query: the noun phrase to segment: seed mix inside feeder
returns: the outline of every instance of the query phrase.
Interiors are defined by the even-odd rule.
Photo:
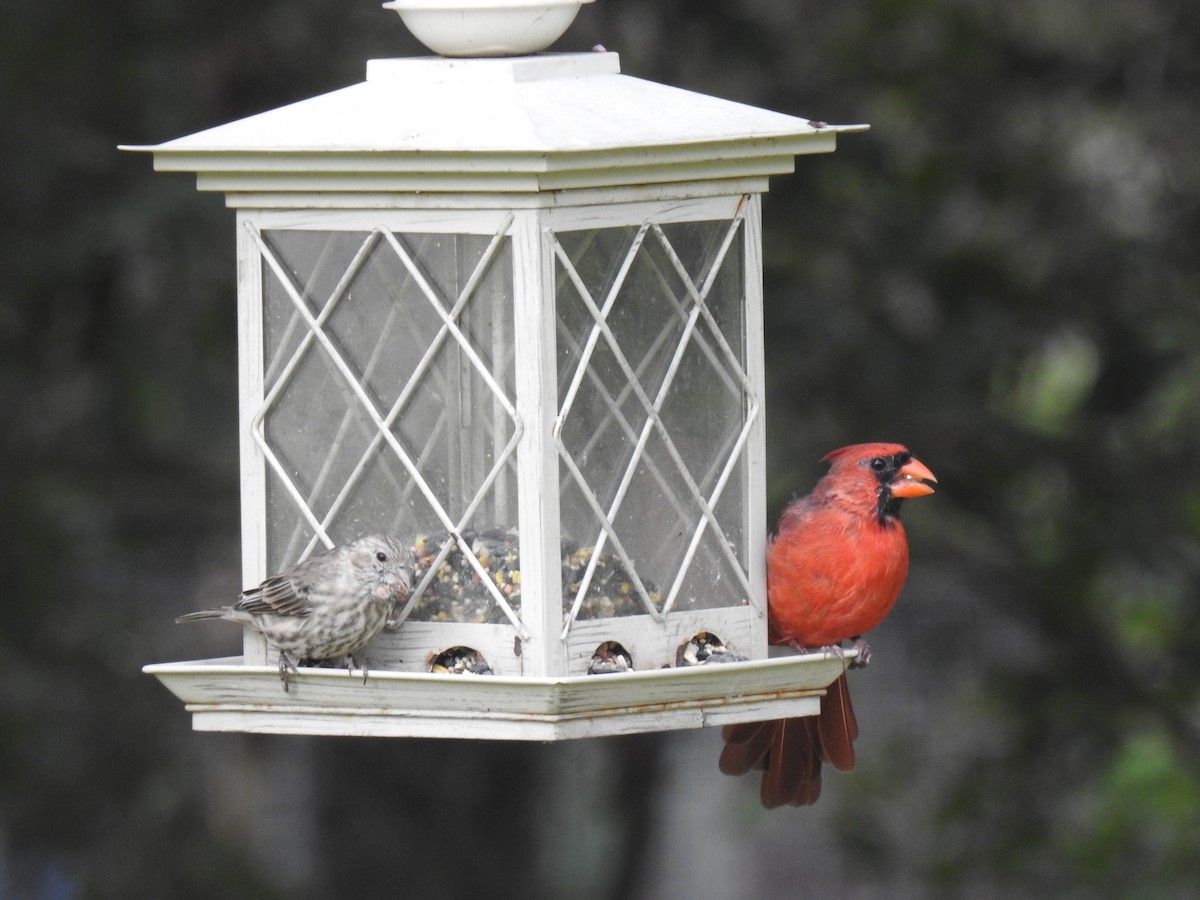
[[[599,645],[590,662],[587,670],[589,675],[610,674],[629,671],[633,669],[633,661],[631,655],[620,643],[613,641],[605,641]]]
[[[717,636],[707,631],[702,631],[694,636],[679,648],[676,657],[676,666],[693,666],[714,663],[737,662],[747,661],[747,657],[739,654],[731,649]]]
[[[486,660],[478,651],[468,647],[455,646],[437,655],[430,664],[430,672],[437,674],[456,674],[492,675],[493,672]]]
[[[421,621],[498,624],[506,620],[504,611],[497,605],[490,589],[457,543],[448,534],[417,537],[413,549],[417,562],[415,578],[418,587],[411,618]],[[583,620],[635,615],[645,611],[636,586],[639,580],[615,555],[603,553],[597,558],[576,618]],[[517,529],[492,528],[480,531],[464,530],[463,537],[482,568],[515,612],[520,612],[522,593],[519,543]],[[595,552],[594,546],[582,547],[572,540],[563,540],[561,547],[562,583],[563,597],[572,602],[582,587]],[[640,579],[651,601],[657,606],[662,599],[653,582]],[[448,542],[454,543],[431,579],[427,575]]]

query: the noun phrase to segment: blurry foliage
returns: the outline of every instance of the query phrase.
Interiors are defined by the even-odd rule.
[[[1008,0],[872,0],[851,4],[758,0],[602,0],[585,8],[559,49],[615,48],[626,73],[833,123],[870,122],[871,132],[843,137],[834,156],[798,159],[796,175],[774,179],[764,207],[771,508],[812,484],[827,449],[867,438],[906,441],[943,479],[937,497],[907,512],[914,557],[911,590],[876,651],[902,656],[925,706],[892,710],[898,734],[825,806],[840,847],[842,889],[886,896],[1187,896],[1200,879],[1200,482],[1200,155],[1200,6],[1186,0]],[[6,227],[0,247],[0,577],[5,587],[0,649],[0,884],[16,896],[271,896],[285,892],[248,835],[209,817],[233,742],[190,734],[184,714],[138,666],[196,652],[171,630],[170,618],[238,585],[232,214],[181,176],[153,176],[147,157],[116,153],[116,143],[154,143],[360,80],[365,58],[421,52],[377,5],[305,0],[194,4],[137,0],[121,7],[9,0],[0,11],[0,203]],[[563,885],[571,840],[599,842],[613,862],[588,869],[594,891],[629,895],[643,865],[660,739],[600,742],[567,758],[533,748],[321,742],[314,751],[321,853],[309,890],[353,883],[356,896],[383,892],[405,861],[429,858],[440,843],[419,823],[451,810],[450,864],[416,879],[431,892],[510,862],[533,885]],[[621,805],[594,786],[593,830],[564,831],[531,812],[548,797],[577,802],[551,761],[566,758],[604,774]],[[776,892],[814,880],[789,853]],[[534,834],[560,850],[552,861],[521,858]],[[268,759],[301,746],[280,739],[247,744]],[[878,714],[863,732],[889,730]]]

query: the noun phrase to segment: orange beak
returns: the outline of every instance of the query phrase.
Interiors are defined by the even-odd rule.
[[[889,485],[892,496],[899,498],[912,498],[932,494],[935,489],[925,482],[937,483],[937,479],[929,469],[915,457],[898,470],[897,476]]]

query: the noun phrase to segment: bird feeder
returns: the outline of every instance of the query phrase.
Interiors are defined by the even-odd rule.
[[[243,581],[249,587],[315,551],[379,531],[411,543],[419,561],[414,595],[387,630],[365,647],[365,672],[301,666],[288,692],[281,691],[273,650],[247,629],[242,656],[146,666],[186,703],[196,729],[299,733],[552,739],[694,726],[817,713],[819,696],[846,662],[823,654],[767,660],[765,589],[764,381],[760,201],[770,175],[791,172],[795,155],[830,152],[841,129],[622,75],[617,53],[372,59],[362,83],[149,148],[157,170],[196,172],[199,189],[223,192],[237,219]],[[440,38],[439,50],[473,55],[480,43]],[[395,8],[448,5],[397,0]]]

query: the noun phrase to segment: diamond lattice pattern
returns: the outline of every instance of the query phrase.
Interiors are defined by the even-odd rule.
[[[275,572],[313,551],[373,531],[436,536],[438,558],[430,573],[457,547],[451,535],[516,522],[515,450],[522,428],[514,403],[511,241],[505,236],[507,223],[494,236],[293,230],[251,231],[263,259],[265,397],[251,429],[267,461],[268,567]],[[520,621],[489,580],[491,599],[516,626]],[[469,564],[487,580],[467,541],[459,540],[457,548]]]
[[[590,567],[567,598],[567,631],[573,618],[589,616],[589,579],[606,578],[614,568],[625,581],[607,593],[631,601],[615,604],[614,613],[647,613],[658,618],[670,610],[740,605],[750,596],[745,555],[746,445],[760,405],[745,371],[744,270],[740,219],[729,221],[631,227],[557,234],[554,241],[559,359],[561,507],[564,533],[590,548]]]

